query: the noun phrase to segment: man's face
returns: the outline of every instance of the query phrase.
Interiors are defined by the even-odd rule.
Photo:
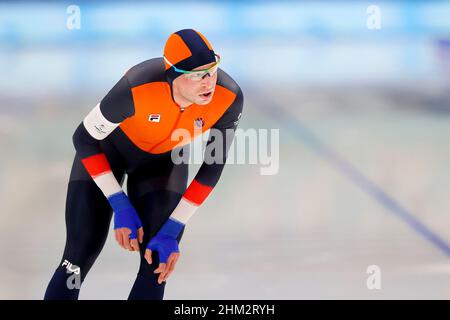
[[[214,92],[217,80],[217,71],[212,77],[208,74],[203,77],[200,81],[194,81],[188,78],[188,74],[184,74],[178,77],[174,81],[174,85],[176,85],[179,94],[185,99],[189,101],[198,105],[205,105],[211,102]],[[208,69],[216,63],[210,63],[198,67],[192,70]]]

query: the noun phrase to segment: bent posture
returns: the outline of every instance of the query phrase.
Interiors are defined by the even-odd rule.
[[[127,250],[140,252],[141,259],[138,273],[128,299],[163,299],[165,282],[173,270],[179,256],[179,244],[186,224],[199,206],[203,203],[219,180],[243,107],[243,94],[236,82],[219,67],[220,56],[216,54],[207,39],[200,32],[190,29],[184,29],[172,34],[166,42],[163,57],[147,60],[131,68],[83,120],[74,133],[73,140],[76,151],[68,185],[66,205],[66,223],[67,237],[63,256],[46,290],[45,299],[78,299],[80,286],[69,285],[75,276],[79,276],[79,284],[83,282],[105,243],[113,212],[115,237],[119,245]],[[220,143],[220,147],[215,149],[214,161],[204,162],[188,187],[188,163],[173,161],[173,152],[186,157],[185,146],[208,129],[212,129],[206,147]],[[125,173],[128,177],[126,194],[122,188]],[[188,134],[180,141],[177,129]],[[221,134],[221,139],[217,139],[217,134],[212,135],[213,130]]]

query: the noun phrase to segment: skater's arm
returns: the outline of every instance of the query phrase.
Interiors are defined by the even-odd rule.
[[[206,149],[214,143],[215,139],[221,139],[222,143],[222,150],[216,150],[213,154],[213,159],[209,159],[203,163],[193,180],[186,190],[180,202],[170,217],[184,224],[188,221],[198,208],[206,199],[218,182],[220,178],[228,156],[228,152],[235,135],[236,130],[242,113],[243,105],[243,95],[240,88],[233,103],[224,114],[211,129],[207,144]]]
[[[100,141],[104,139],[119,126],[122,121],[134,114],[134,106],[128,81],[124,75],[120,80],[108,93],[88,114],[80,124],[73,135],[73,143],[77,153],[80,157],[82,162],[101,190],[107,197],[122,190],[119,184],[112,173],[111,168],[107,159],[100,146]]]
[[[125,75],[119,81],[97,105],[93,108],[78,127],[73,136],[73,141],[76,151],[87,171],[108,200],[114,212],[114,228],[116,231],[116,239],[121,246],[132,251],[138,251],[137,237],[141,243],[143,234],[142,225],[137,214],[130,201],[112,172],[109,162],[100,145],[100,141],[104,139],[119,126],[122,121],[134,114],[135,110],[130,87]]]
[[[152,264],[151,255],[153,250],[157,250],[160,258],[160,264],[154,273],[160,273],[158,280],[159,283],[166,280],[172,273],[179,257],[179,251],[177,238],[187,222],[197,209],[205,200],[219,180],[227,158],[229,149],[234,138],[234,134],[238,124],[243,108],[243,95],[240,88],[233,103],[213,127],[210,134],[206,148],[212,144],[219,134],[222,141],[222,152],[218,152],[215,156],[216,163],[203,163],[191,184],[190,184],[176,208],[169,218],[158,232],[156,236],[151,239],[147,246],[145,257],[148,263]]]

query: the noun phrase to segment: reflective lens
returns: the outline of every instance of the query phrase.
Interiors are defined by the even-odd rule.
[[[206,71],[202,71],[194,72],[186,74],[186,76],[189,80],[196,81],[201,81],[208,73],[210,77],[211,77],[215,75],[218,69],[218,65],[216,63],[216,65]]]
[[[215,54],[216,59],[216,63],[211,67],[208,69],[197,70],[193,70],[189,71],[180,69],[175,66],[165,57],[164,58],[165,61],[172,67],[173,67],[176,72],[179,72],[185,74],[188,79],[194,81],[201,81],[204,77],[205,75],[209,74],[210,77],[214,76],[218,69],[218,66],[220,62],[220,56],[217,54]]]

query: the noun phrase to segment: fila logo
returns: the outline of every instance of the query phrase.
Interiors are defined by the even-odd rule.
[[[153,122],[160,122],[160,118],[161,118],[160,114],[150,114],[148,120],[148,121]]]
[[[80,274],[80,268],[74,265],[68,261],[66,260],[64,260],[64,262],[62,264],[63,267],[66,266],[66,269],[71,272],[77,274],[77,275]]]

